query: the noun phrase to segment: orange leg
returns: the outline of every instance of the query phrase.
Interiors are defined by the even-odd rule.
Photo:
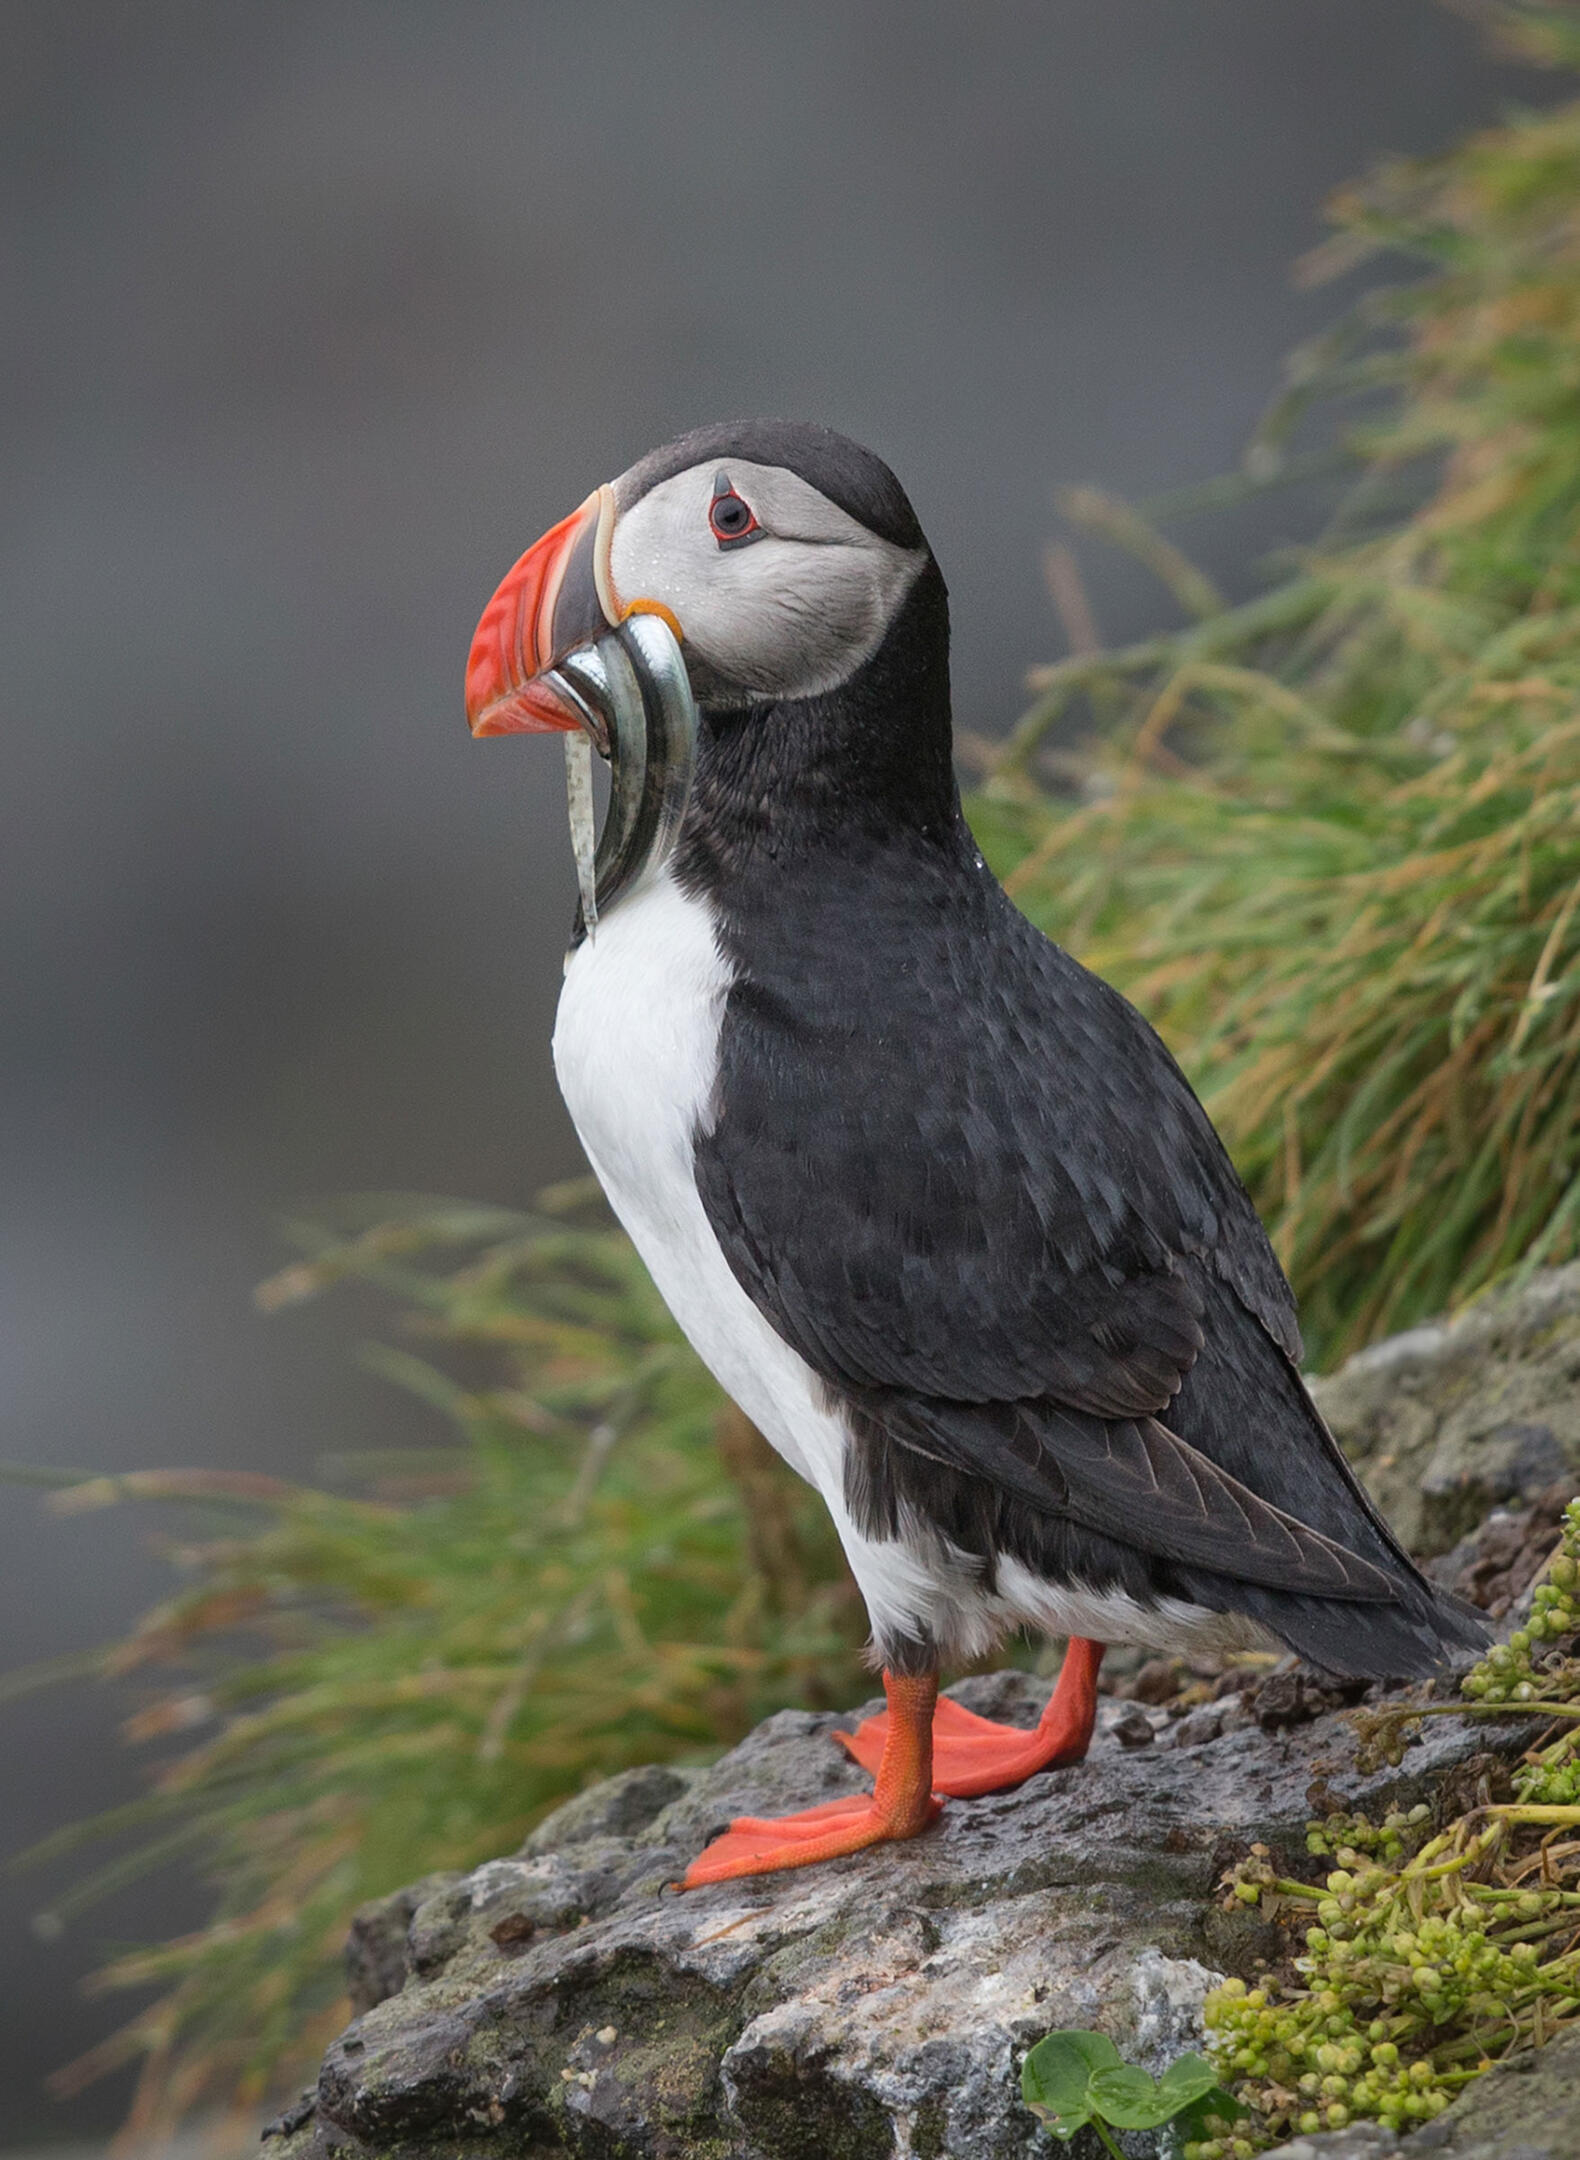
[[[932,1789],[956,1797],[976,1796],[1014,1787],[1038,1771],[1079,1762],[1088,1750],[1095,1720],[1098,1674],[1105,1646],[1085,1639],[1071,1638],[1055,1689],[1037,1727],[1031,1732],[985,1720],[947,1698],[938,1702],[933,1722]],[[855,1759],[869,1769],[887,1756],[891,1712],[864,1721],[854,1734],[834,1733]]]
[[[844,1798],[780,1819],[740,1817],[689,1866],[681,1887],[690,1888],[735,1877],[797,1867],[854,1852],[880,1842],[915,1837],[935,1819],[941,1806],[931,1793],[932,1720],[937,1699],[937,1674],[916,1679],[884,1672],[887,1705],[884,1740],[873,1750],[874,1794]]]

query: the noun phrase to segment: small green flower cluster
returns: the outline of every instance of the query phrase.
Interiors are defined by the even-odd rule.
[[[1516,1803],[1472,1811],[1434,1835],[1430,1809],[1421,1804],[1373,1823],[1365,1814],[1333,1814],[1308,1826],[1307,1851],[1333,1865],[1321,1885],[1283,1879],[1267,1846],[1256,1845],[1227,1879],[1228,1902],[1306,1918],[1305,1950],[1288,1973],[1254,1988],[1231,1978],[1206,1998],[1205,2021],[1218,2074],[1252,2113],[1221,2135],[1187,2145],[1186,2160],[1242,2160],[1282,2138],[1372,2118],[1399,2132],[1435,2117],[1498,2054],[1539,2043],[1556,2025],[1580,2018],[1580,1894],[1570,1845],[1536,1858],[1540,1838],[1580,1826],[1580,1655],[1568,1653],[1568,1639],[1580,1634],[1580,1499],[1566,1509],[1562,1540],[1524,1626],[1490,1652],[1462,1683],[1472,1714],[1551,1706],[1559,1729],[1515,1771]],[[1405,1705],[1374,1718],[1368,1746],[1379,1760],[1399,1761],[1406,1725],[1449,1708]]]
[[[1332,1817],[1308,1830],[1308,1849],[1341,1860],[1320,1890],[1305,1885],[1301,1903],[1315,1903],[1317,1924],[1306,1932],[1307,1955],[1295,1967],[1311,1984],[1309,1991],[1278,2000],[1277,1991],[1230,1979],[1207,2000],[1206,2020],[1221,2075],[1239,2080],[1238,2096],[1257,2108],[1268,2136],[1342,2128],[1355,2117],[1377,2119],[1398,2130],[1428,2120],[1448,2105],[1462,2076],[1443,2075],[1428,2058],[1409,2054],[1424,2025],[1440,2023],[1461,2008],[1470,1988],[1495,1985],[1498,1954],[1483,1935],[1434,1917],[1414,1929],[1398,1926],[1400,1874],[1389,1864],[1421,1841],[1429,1812],[1422,1806],[1373,1826],[1366,1817]],[[1231,1891],[1241,1903],[1300,1897],[1302,1886],[1271,1878],[1265,1859],[1255,1855],[1236,1872]],[[1233,2142],[1207,2140],[1187,2155],[1187,2160],[1228,2160]]]
[[[1518,1768],[1514,1773],[1514,1783],[1521,1803],[1543,1807],[1574,1807],[1580,1804],[1580,1761],[1575,1758],[1572,1736],[1566,1746],[1563,1742]],[[1559,1758],[1550,1760],[1549,1755]]]
[[[1201,2140],[1187,2140],[1182,2147],[1183,2160],[1253,2160],[1253,2156],[1265,2150],[1267,2141],[1259,2135],[1247,2136],[1237,2131],[1229,2130],[1220,2135]]]
[[[1564,1948],[1580,1918],[1580,1892],[1499,1881],[1516,1832],[1506,1819],[1460,1820],[1435,1837],[1426,1806],[1372,1824],[1365,1816],[1332,1816],[1308,1829],[1308,1849],[1338,1862],[1319,1886],[1279,1878],[1266,1847],[1256,1848],[1228,1879],[1230,1898],[1276,1914],[1287,1905],[1312,1915],[1289,1985],[1227,1980],[1204,2005],[1210,2052],[1222,2079],[1253,2114],[1229,2135],[1188,2145],[1185,2160],[1237,2160],[1295,2133],[1310,2134],[1369,2118],[1400,2132],[1433,2118],[1506,2047],[1524,2045],[1580,2012],[1580,1951]]]
[[[1580,1500],[1566,1508],[1562,1543],[1545,1579],[1534,1591],[1532,1611],[1525,1625],[1492,1649],[1462,1682],[1463,1692],[1475,1702],[1519,1704],[1569,1700],[1580,1695],[1580,1659],[1561,1656],[1556,1647],[1580,1632]]]
[[[1267,1988],[1247,1989],[1243,1981],[1230,1979],[1209,1998],[1207,2021],[1214,2058],[1238,2080],[1237,2096],[1258,2106],[1259,2143],[1292,2134],[1340,2129],[1356,2118],[1380,2119],[1397,2131],[1428,2120],[1447,2107],[1461,2078],[1444,2078],[1427,2058],[1407,2059],[1393,2036],[1401,2021],[1377,2018],[1362,2022],[1343,1988],[1318,1988],[1305,1997],[1279,2002]],[[1237,2146],[1223,2140],[1208,2140],[1186,2150],[1186,2160],[1240,2160]]]
[[[1362,2022],[1340,1988],[1322,1988],[1288,2002],[1277,2002],[1264,1987],[1247,1991],[1243,1982],[1231,1979],[1211,1998],[1207,2020],[1213,2054],[1224,2074],[1235,2077],[1237,2096],[1258,2107],[1258,2145],[1286,2135],[1342,2128],[1353,2119],[1377,2119],[1397,2131],[1428,2120],[1446,2108],[1469,2071],[1443,2073],[1428,2056],[1406,2057],[1391,2033],[1409,2028],[1409,2019],[1375,2018]],[[1186,2160],[1238,2160],[1246,2141],[1205,2140],[1186,2152]]]
[[[1307,1826],[1307,1852],[1316,1857],[1362,1853],[1391,1863],[1418,1849],[1428,1833],[1431,1810],[1422,1803],[1407,1811],[1392,1811],[1376,1826],[1363,1812],[1352,1816],[1337,1812]]]
[[[1580,1700],[1580,1656],[1563,1653],[1566,1642],[1580,1635],[1580,1502],[1577,1498],[1565,1511],[1562,1541],[1544,1580],[1535,1588],[1530,1618],[1503,1644],[1496,1645],[1462,1683],[1464,1694],[1479,1705],[1564,1705]],[[1580,1803],[1580,1724],[1579,1720],[1513,1772],[1515,1788],[1523,1805],[1567,1807]]]

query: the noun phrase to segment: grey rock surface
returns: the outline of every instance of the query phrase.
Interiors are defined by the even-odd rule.
[[[1084,1765],[1035,1777],[1016,1792],[951,1804],[923,1838],[808,1870],[676,1894],[665,1887],[736,1812],[782,1812],[860,1788],[865,1781],[827,1736],[842,1718],[782,1711],[708,1771],[632,1772],[577,1798],[540,1826],[521,1855],[423,1886],[360,1915],[355,1969],[394,1982],[391,1940],[405,1933],[399,1990],[368,2006],[328,2052],[317,2087],[266,2148],[271,2160],[453,2160],[551,2160],[1028,2160],[1053,2149],[1019,2101],[1018,2062],[1029,2044],[1054,2026],[1098,2026],[1153,2070],[1199,2040],[1200,1997],[1221,1970],[1253,1971],[1259,1937],[1212,1901],[1218,1875],[1254,1838],[1301,1856],[1312,1785],[1323,1780],[1326,1803],[1377,1808],[1418,1798],[1452,1765],[1487,1745],[1487,1729],[1431,1720],[1398,1769],[1362,1774],[1351,1729],[1338,1712],[1273,1733],[1253,1721],[1203,1721],[1191,1744],[1125,1746],[1116,1728],[1135,1721],[1135,1705],[1105,1700],[1096,1744]],[[1046,1685],[1008,1672],[951,1691],[981,1712],[1031,1723]]]
[[[1580,1478],[1580,1262],[1534,1276],[1522,1289],[1485,1296],[1452,1321],[1425,1324],[1361,1352],[1337,1373],[1311,1384],[1320,1409],[1405,1544],[1420,1556],[1445,1552],[1495,1506],[1530,1500],[1557,1480]]]

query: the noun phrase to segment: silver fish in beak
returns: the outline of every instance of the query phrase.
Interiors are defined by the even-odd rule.
[[[585,926],[593,935],[600,915],[645,872],[662,866],[677,844],[689,796],[696,756],[697,712],[680,646],[666,623],[656,614],[635,614],[607,637],[567,655],[545,677],[550,687],[579,710],[583,724],[565,743],[570,824]],[[603,828],[594,850],[591,760],[594,747],[611,762],[611,793]]]

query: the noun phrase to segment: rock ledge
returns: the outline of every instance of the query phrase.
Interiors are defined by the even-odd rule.
[[[433,2160],[458,2155],[595,2160],[1026,2160],[1054,2149],[1018,2099],[1018,2062],[1026,2046],[1054,2026],[1099,2027],[1154,2070],[1199,2039],[1200,1998],[1220,1971],[1252,1972],[1262,1951],[1256,1917],[1221,1914],[1211,1896],[1220,1872],[1256,1838],[1301,1859],[1314,1786],[1327,1806],[1409,1805],[1487,1740],[1486,1728],[1434,1720],[1397,1770],[1361,1774],[1349,1724],[1336,1712],[1271,1735],[1254,1721],[1168,1720],[1131,1702],[1104,1701],[1095,1747],[1081,1767],[1037,1776],[1015,1793],[952,1804],[924,1838],[815,1869],[678,1895],[666,1889],[696,1850],[736,1812],[782,1812],[861,1788],[862,1777],[827,1737],[841,1719],[786,1710],[709,1770],[637,1769],[577,1797],[542,1824],[519,1856],[416,1886],[360,1915],[349,1958],[363,2012],[327,2054],[316,2092],[280,2121],[269,2160]],[[980,1712],[1031,1723],[1047,1684],[1006,1672],[952,1690]],[[1137,1746],[1136,1718],[1149,1716],[1160,1738]]]

